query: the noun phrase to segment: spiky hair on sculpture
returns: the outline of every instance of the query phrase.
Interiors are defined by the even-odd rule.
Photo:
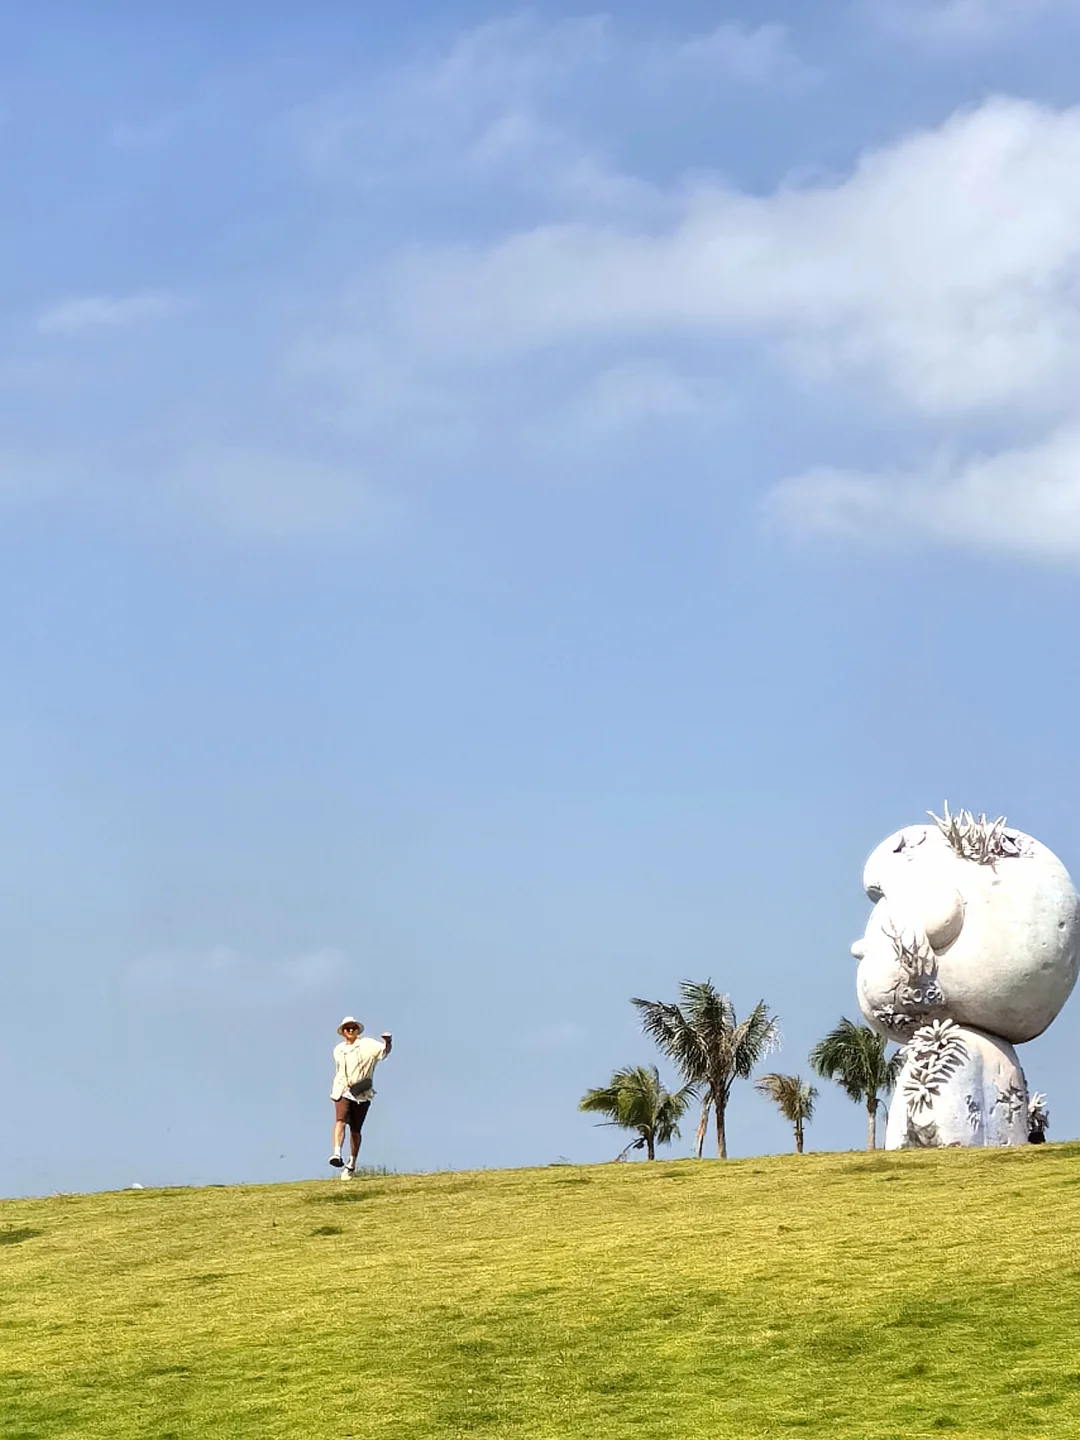
[[[1037,1091],[1031,1095],[1028,1103],[1029,1131],[1044,1136],[1049,1126],[1049,1113],[1046,1095]]]
[[[1001,815],[991,822],[984,813],[975,818],[972,812],[961,809],[957,814],[951,814],[946,800],[943,807],[945,813],[941,818],[931,811],[927,812],[958,857],[984,865],[991,865],[998,859],[1016,857],[1023,853],[1021,842],[1017,832],[1008,829],[1006,817]]]

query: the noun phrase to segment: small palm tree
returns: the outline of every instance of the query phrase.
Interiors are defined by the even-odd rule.
[[[710,1111],[714,1111],[719,1156],[726,1159],[726,1109],[735,1078],[748,1078],[760,1060],[780,1043],[779,1024],[762,1000],[744,1021],[739,1023],[729,997],[716,991],[711,982],[683,982],[680,987],[682,1005],[634,998],[632,1002],[641,1013],[643,1029],[678,1068],[690,1089],[701,1098],[702,1108],[696,1139],[696,1156],[701,1157]]]
[[[655,1159],[655,1146],[667,1144],[679,1136],[679,1123],[693,1096],[689,1085],[672,1094],[662,1085],[656,1065],[625,1068],[614,1072],[607,1086],[588,1090],[578,1105],[581,1111],[609,1115],[610,1119],[603,1123],[638,1132],[638,1138],[630,1148],[646,1148],[648,1160]]]
[[[868,1149],[876,1149],[876,1117],[883,1103],[879,1096],[880,1092],[888,1093],[894,1088],[903,1063],[901,1051],[886,1058],[886,1039],[867,1027],[842,1018],[838,1025],[815,1046],[808,1057],[815,1072],[824,1078],[836,1081],[855,1103],[865,1103],[868,1114]]]
[[[796,1152],[802,1155],[804,1148],[804,1127],[812,1119],[819,1092],[816,1088],[803,1081],[801,1077],[773,1072],[762,1076],[755,1084],[757,1091],[776,1104],[784,1118],[793,1124]]]

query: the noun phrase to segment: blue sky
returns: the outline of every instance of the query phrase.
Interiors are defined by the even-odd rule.
[[[855,1002],[850,943],[864,925],[861,862],[883,835],[943,801],[1008,815],[1080,870],[1073,774],[1080,696],[1076,628],[1080,550],[1080,108],[1080,5],[1063,0],[852,0],[831,4],[554,6],[509,12],[476,4],[125,4],[9,6],[0,25],[0,555],[2,795],[0,1194],[322,1174],[329,1132],[329,1052],[344,1010],[397,1035],[366,1142],[369,1161],[421,1169],[605,1159],[622,1143],[575,1112],[578,1096],[621,1064],[651,1059],[627,999],[672,997],[680,979],[713,977],[742,1011],[764,996],[782,1016],[785,1071]],[[1049,1091],[1054,1138],[1078,1134],[1074,1003],[1022,1056],[1034,1088]],[[745,1086],[729,1116],[734,1155],[790,1148],[787,1127]],[[862,1116],[826,1086],[810,1148],[860,1146]]]

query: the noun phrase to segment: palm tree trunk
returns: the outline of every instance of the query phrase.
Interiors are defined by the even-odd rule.
[[[647,1159],[651,1161],[655,1159],[655,1146],[653,1133],[646,1134],[647,1155]]]
[[[867,1100],[868,1118],[868,1150],[876,1150],[876,1117],[878,1105],[877,1095],[873,1095]]]
[[[727,1158],[725,1113],[726,1105],[724,1101],[714,1100],[715,1110],[716,1132],[719,1158],[723,1159]]]
[[[706,1099],[703,1103],[696,1135],[696,1158],[701,1159],[707,1128],[710,1105],[710,1100]]]
[[[803,1154],[804,1139],[802,1121],[797,1121],[795,1125],[796,1154]]]

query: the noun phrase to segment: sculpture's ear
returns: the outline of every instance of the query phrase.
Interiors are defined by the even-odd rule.
[[[958,891],[946,881],[930,875],[923,874],[918,876],[907,876],[896,886],[890,883],[890,907],[903,916],[905,928],[921,929],[934,952],[941,952],[953,943],[961,932],[964,921],[964,902]]]

